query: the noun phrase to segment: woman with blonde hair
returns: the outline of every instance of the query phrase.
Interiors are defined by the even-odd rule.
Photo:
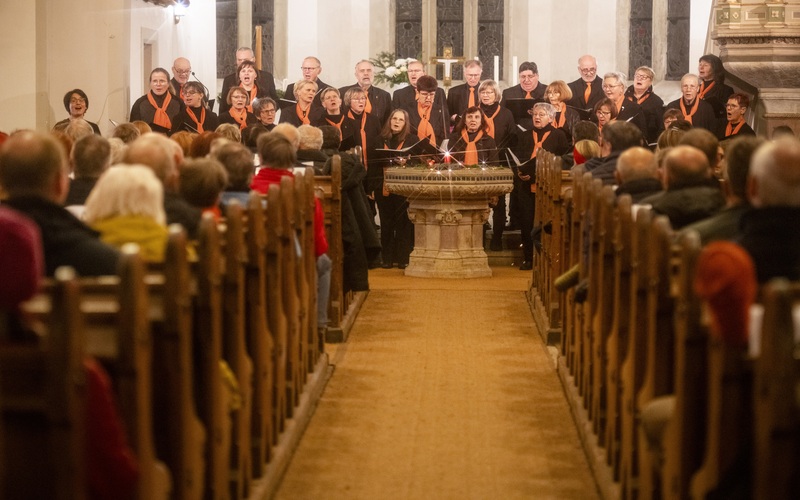
[[[295,83],[293,91],[296,104],[293,106],[284,107],[281,112],[280,123],[289,123],[297,127],[303,124],[310,124],[317,121],[321,112],[320,108],[312,109],[312,104],[316,96],[318,89],[317,83],[309,80],[301,80]]]
[[[573,108],[566,105],[566,102],[572,99],[572,92],[567,84],[561,80],[557,80],[550,83],[545,90],[545,97],[556,109],[556,114],[553,123],[553,127],[563,129],[568,137],[572,137],[571,132],[573,127],[580,119],[580,114]]]
[[[83,216],[87,223],[100,233],[101,240],[120,249],[125,243],[135,243],[139,245],[141,254],[145,260],[157,262],[163,260],[168,235],[163,200],[163,186],[151,169],[142,165],[119,164],[108,169],[100,178],[87,199]]]

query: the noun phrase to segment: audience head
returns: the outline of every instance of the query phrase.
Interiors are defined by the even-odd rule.
[[[125,144],[129,144],[135,140],[140,137],[141,133],[138,127],[132,123],[123,123],[116,126],[111,136],[121,139]]]
[[[602,145],[610,152],[623,151],[629,148],[642,145],[643,141],[643,137],[639,128],[628,122],[622,121],[620,122],[612,122],[602,128],[601,135]]]
[[[64,96],[63,100],[64,106],[70,115],[71,118],[83,118],[89,106],[88,97],[84,91],[76,88],[67,92]]]
[[[212,158],[199,158],[186,161],[180,171],[180,194],[190,204],[199,208],[210,208],[216,206],[219,202],[220,196],[228,184],[228,177],[224,166],[218,161]]]
[[[584,140],[577,141],[574,146],[573,156],[576,166],[584,163],[588,160],[600,156],[601,150],[599,144],[592,140],[582,139]]]
[[[110,137],[108,141],[110,148],[110,165],[115,165],[121,162],[126,150],[127,150],[127,145],[120,138],[114,137]]]
[[[166,218],[163,201],[163,186],[152,170],[145,165],[131,164],[120,164],[109,168],[100,178],[87,198],[83,215],[86,222],[91,224],[114,217],[135,215],[149,217],[162,225],[166,223]]]
[[[764,143],[763,139],[753,136],[740,136],[733,139],[728,146],[726,153],[726,166],[724,173],[728,193],[742,201],[746,200],[747,179],[749,172],[752,157],[758,147]]]
[[[74,142],[88,135],[94,134],[94,131],[89,122],[82,118],[77,118],[69,121],[63,132],[67,136]]]
[[[212,141],[213,143],[215,139],[223,138],[223,135],[217,132],[206,131],[194,137],[190,150],[189,155],[190,158],[201,158],[206,156],[210,153]]]
[[[322,132],[316,127],[304,124],[297,128],[299,139],[299,144],[298,149],[305,150],[320,150],[323,142]]]
[[[682,138],[686,131],[676,127],[672,127],[662,132],[659,136],[656,149],[661,150],[677,146]]]
[[[683,116],[680,110],[675,108],[671,108],[664,111],[663,120],[664,130],[668,130],[675,122],[683,118]]]
[[[227,191],[240,191],[249,192],[249,188],[254,172],[253,156],[249,149],[243,145],[227,141],[213,151],[212,157],[222,164],[227,173],[228,179]]]
[[[706,156],[712,171],[717,167],[721,159],[719,152],[719,142],[715,135],[703,128],[692,128],[681,137],[679,144],[692,146],[703,152]]]
[[[174,143],[164,136],[156,133],[150,133],[144,135],[129,145],[123,159],[123,163],[134,165],[144,165],[152,169],[156,176],[162,183],[167,191],[176,190],[178,177],[173,145]]]
[[[253,151],[255,151],[257,147],[257,141],[259,136],[265,133],[269,132],[267,128],[261,124],[257,124],[246,127],[242,132],[242,143]]]
[[[51,135],[28,130],[12,134],[0,149],[0,186],[11,198],[29,195],[38,196],[59,204],[63,202],[68,190],[68,166],[64,149],[60,142]]]
[[[600,137],[600,133],[596,124],[587,120],[582,120],[574,124],[572,131],[572,136],[574,143],[583,140],[590,140],[599,143]]]
[[[695,147],[687,145],[679,145],[672,148],[666,155],[664,162],[665,172],[664,179],[664,188],[674,188],[688,186],[702,185],[707,183],[710,176],[710,171],[708,159],[704,153]]]
[[[281,123],[274,128],[272,132],[282,136],[288,140],[293,147],[296,152],[299,149],[300,139],[297,129],[294,125],[287,123]],[[260,145],[259,150],[260,152]]]
[[[615,175],[618,184],[622,184],[631,181],[643,179],[658,179],[658,171],[654,153],[645,148],[637,146],[628,149],[619,156],[616,166]]]
[[[136,127],[139,132],[140,136],[152,132],[152,128],[149,125],[149,124],[141,120],[136,120],[130,123]]]
[[[322,150],[338,150],[341,143],[341,137],[340,132],[338,128],[334,126],[325,125],[318,128],[323,132],[323,137]]]
[[[0,310],[10,311],[16,309],[20,303],[31,298],[37,292],[44,267],[44,259],[40,232],[38,226],[31,220],[15,210],[0,206],[0,275],[4,276],[0,284]]]
[[[779,206],[800,207],[800,141],[794,138],[781,138],[775,141],[764,144],[754,153],[751,163],[747,193],[752,205],[756,207]]]
[[[521,88],[527,92],[533,91],[539,85],[539,77],[538,68],[535,62],[524,61],[519,67],[518,75]]]
[[[242,133],[240,127],[236,125],[229,123],[224,123],[219,125],[214,131],[222,137],[223,137],[232,141],[241,143],[242,139]]]
[[[587,54],[580,57],[578,61],[578,69],[580,74],[583,81],[588,82],[593,82],[597,75],[597,63],[595,57]]]
[[[92,134],[82,138],[75,143],[70,154],[70,160],[73,170],[75,178],[99,178],[102,173],[110,166],[111,156],[111,147],[108,140],[94,134]]]
[[[296,161],[296,148],[286,137],[274,131],[260,137],[258,143],[258,149],[261,165],[262,167],[280,169],[288,169],[292,168]]]
[[[194,142],[194,138],[197,134],[186,131],[178,131],[168,138],[180,146],[184,158],[189,157],[190,155],[191,144]]]

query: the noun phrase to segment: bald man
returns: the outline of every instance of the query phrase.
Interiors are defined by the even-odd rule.
[[[626,194],[630,195],[633,203],[638,203],[644,198],[661,192],[663,188],[659,177],[655,155],[648,149],[641,147],[632,147],[623,152],[618,158],[614,175],[618,186],[615,191],[617,197]]]
[[[582,110],[591,110],[597,102],[605,97],[603,89],[603,79],[598,76],[597,71],[597,62],[595,57],[587,54],[580,57],[578,61],[578,70],[581,77],[568,84],[573,96],[567,104]]]
[[[793,281],[800,279],[800,140],[786,137],[764,145],[757,150],[752,159],[747,184],[747,194],[754,209],[743,216],[741,221],[742,235],[740,243],[750,254],[755,264],[758,282],[764,283],[775,277],[784,277]]]
[[[680,145],[671,149],[664,160],[665,172],[663,182],[664,192],[642,199],[641,204],[651,204],[655,213],[667,215],[674,230],[680,229],[689,224],[712,216],[724,207],[725,199],[717,180],[712,178],[708,160],[703,152],[692,146]]]
[[[182,106],[184,106],[183,97],[183,87],[188,81],[192,71],[190,61],[184,57],[177,57],[173,63],[172,70],[172,77],[169,90],[172,95],[178,98]]]
[[[6,192],[8,197],[4,204],[26,215],[37,224],[41,232],[45,261],[45,273],[51,277],[59,266],[71,266],[82,276],[108,275],[115,274],[119,255],[115,249],[100,241],[98,234],[62,206],[68,191],[68,163],[61,144],[51,136],[32,131],[22,131],[11,136],[0,149],[0,188]]]

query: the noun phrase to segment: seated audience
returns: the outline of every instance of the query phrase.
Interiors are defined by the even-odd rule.
[[[227,123],[224,123],[219,125],[215,131],[217,133],[222,137],[231,141],[241,143],[242,141],[242,132],[240,128],[236,125]]]
[[[70,155],[70,161],[74,176],[70,182],[69,189],[64,205],[68,207],[84,205],[87,197],[104,171],[110,166],[111,147],[108,141],[100,136],[92,134],[83,138],[76,142]]]
[[[226,170],[228,182],[221,196],[221,203],[224,207],[233,200],[237,200],[242,207],[247,207],[250,190],[250,184],[255,171],[253,155],[248,148],[243,145],[229,141],[225,142],[215,148],[211,157],[221,163]]]
[[[614,174],[617,185],[615,193],[618,197],[624,194],[630,195],[633,203],[638,203],[643,199],[651,195],[661,192],[663,188],[659,178],[658,169],[654,153],[643,147],[638,146],[627,149],[619,156]]]
[[[600,145],[601,151],[600,156],[585,162],[585,169],[595,178],[601,179],[606,186],[615,183],[615,173],[617,161],[620,155],[629,148],[643,145],[643,138],[641,130],[626,121],[610,123],[601,129],[601,136]]]
[[[132,123],[122,123],[117,125],[112,133],[112,137],[121,139],[125,144],[128,144],[140,137],[141,133],[138,127]]]
[[[575,165],[580,165],[593,158],[599,157],[601,152],[600,145],[594,141],[585,139],[577,142],[574,146],[573,153]]]
[[[189,159],[182,165],[179,175],[179,191],[182,197],[191,205],[202,210],[203,214],[211,213],[217,221],[221,218],[220,203],[221,194],[228,184],[227,172],[222,164],[213,158]]]
[[[299,145],[297,153],[297,161],[304,165],[312,167],[316,170],[322,169],[329,158],[330,157],[321,151],[323,140],[323,136],[322,132],[319,128],[308,125],[302,125],[297,129],[299,136]]]
[[[142,120],[131,120],[131,124],[139,131],[139,136],[143,135],[147,133],[150,133],[154,131],[152,127],[146,122]]]
[[[69,117],[55,124],[54,130],[63,130],[72,120],[85,119],[85,115],[88,110],[89,104],[88,97],[82,89],[74,89],[67,92],[64,96],[63,100],[64,106],[69,114]],[[101,135],[101,132],[97,124],[87,120],[94,134]]]
[[[81,118],[70,120],[68,124],[61,130],[65,135],[71,139],[73,143],[85,136],[95,134],[89,122]]]
[[[202,158],[207,156],[210,152],[212,143],[218,139],[228,139],[218,132],[209,132],[207,131],[194,137],[192,144],[190,147],[189,158]],[[236,130],[235,126],[231,127]],[[232,141],[236,143],[240,141]]]
[[[119,138],[115,137],[110,137],[108,141],[110,149],[110,165],[114,165],[122,162],[121,161],[122,157],[127,149],[127,145]]]
[[[246,128],[242,132],[242,142],[254,155],[257,150],[257,143],[258,139],[261,135],[270,131],[270,130],[259,123]],[[272,128],[274,129],[274,124]]]
[[[684,228],[685,231],[693,230],[698,232],[703,245],[719,240],[736,241],[740,234],[740,223],[742,216],[750,210],[751,206],[747,198],[746,185],[752,156],[756,150],[764,141],[755,137],[742,136],[735,139],[730,143],[726,153],[727,163],[723,173],[724,180],[723,189],[726,200],[725,208],[708,218],[689,225]]]
[[[133,165],[121,164],[108,169],[98,181],[94,189],[87,200],[84,215],[85,221],[100,233],[102,241],[119,248],[128,243],[135,243],[139,246],[141,258],[153,262],[164,261],[165,249],[168,237],[163,198],[163,186],[151,169],[143,165]]]
[[[794,281],[800,280],[800,141],[794,138],[782,138],[763,145],[753,154],[747,185],[747,195],[754,208],[741,218],[741,236],[740,243],[752,257],[756,267],[758,282],[762,284],[776,277],[782,277]]]
[[[170,139],[174,142],[179,145],[182,151],[184,158],[189,157],[191,152],[191,146],[195,138],[198,134],[189,132],[184,130],[175,133],[170,136]]]
[[[572,139],[575,144],[583,140],[588,140],[599,144],[600,136],[598,126],[593,122],[586,120],[581,120],[574,124],[571,133]],[[568,170],[575,165],[574,155],[575,151],[573,147],[569,152],[561,156],[563,170]]]
[[[0,205],[0,275],[4,276],[0,284],[0,343],[9,341],[22,340],[28,333],[27,322],[19,313],[19,305],[34,296],[38,290],[44,263],[40,231],[35,222],[16,210]]]
[[[85,276],[115,274],[119,256],[118,252],[98,239],[97,233],[84,224],[62,206],[67,193],[68,179],[68,167],[63,149],[53,137],[31,131],[22,131],[11,136],[0,149],[0,187],[8,196],[6,204],[30,217],[39,227],[43,244],[46,276],[52,276],[57,268],[64,265],[72,266],[78,274]]]
[[[719,146],[719,142],[716,137],[712,133],[705,129],[699,128],[692,128],[682,136],[678,144],[692,146],[700,150],[706,155],[712,174],[719,173],[719,168],[722,161],[723,155],[720,150]]]
[[[687,131],[674,125],[661,132],[657,141],[656,151],[667,149],[678,145]]]
[[[680,145],[671,149],[666,155],[664,162],[665,171],[662,180],[664,191],[641,200],[641,204],[650,204],[656,214],[667,215],[673,229],[677,230],[717,213],[725,204],[720,188],[710,183],[712,177],[707,157],[697,148],[685,145]]]

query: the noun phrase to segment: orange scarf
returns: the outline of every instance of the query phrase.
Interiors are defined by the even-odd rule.
[[[701,81],[700,88],[698,96],[699,99],[704,99],[710,90],[714,87],[716,82],[712,81],[707,87],[705,85],[706,81]]]
[[[429,119],[432,107],[425,109],[418,101],[417,110],[420,117],[420,121],[417,134],[419,139],[429,138],[432,145],[436,146],[436,139],[434,131]]]
[[[526,95],[525,95],[524,99],[531,99],[532,97],[532,96],[530,91],[526,91]]]
[[[461,135],[461,137],[464,141],[466,145],[465,151],[464,162],[465,165],[478,165],[478,153],[476,145],[477,141],[483,137],[483,131],[478,131],[473,141],[469,141],[468,133],[466,129],[463,129]]]
[[[186,109],[187,114],[194,123],[195,123],[196,127],[195,127],[198,133],[204,133],[203,124],[206,118],[206,111],[204,107],[201,107],[201,116],[199,121],[191,108],[187,106]]]
[[[229,109],[229,114],[233,117],[236,122],[240,124],[240,131],[247,127],[246,121],[247,115],[247,111],[244,107],[240,112],[233,107]]]
[[[366,91],[365,93],[366,101],[364,112],[367,113],[371,113],[373,108],[370,100],[369,95]]]
[[[148,91],[147,95],[149,103],[155,108],[155,113],[153,123],[167,129],[171,129],[171,120],[166,111],[170,103],[172,98],[170,93],[166,91],[163,103],[161,107],[158,106],[152,93]]]
[[[469,87],[469,92],[468,107],[471,107],[470,108],[475,106],[475,88],[473,87]]]
[[[619,100],[614,103],[618,114],[621,112],[622,108],[623,105],[625,101],[625,97],[623,95]]]
[[[340,121],[336,122],[335,122],[326,117],[326,122],[332,126],[335,126],[339,131],[341,137],[341,126],[342,124],[344,119],[344,115],[341,115]]]
[[[310,121],[309,114],[311,106],[310,106],[305,110],[302,109],[299,101],[296,105],[296,114],[302,123],[303,124],[310,125]]]
[[[488,126],[487,135],[494,139],[496,138],[495,134],[495,130],[494,119],[499,113],[500,107],[498,103],[496,111],[490,116],[488,114],[484,114],[485,120]]]
[[[586,82],[586,88],[584,92],[584,100],[587,105],[588,105],[590,98],[592,90],[591,86],[593,82]]]
[[[361,116],[360,130],[362,154],[364,166],[366,169],[368,160],[367,149],[368,151],[367,142],[365,128],[367,117],[363,112]],[[352,112],[353,111],[348,111],[348,117],[355,121],[355,117]]]
[[[745,122],[745,120],[741,120],[734,128],[732,123],[730,122],[727,123],[725,133],[725,137],[728,137],[736,135],[743,126]]]
[[[651,92],[645,91],[645,92],[641,97],[637,98],[635,97],[635,93],[633,96],[636,100],[637,104],[641,105],[641,104],[649,98],[651,94]]]
[[[249,96],[248,103],[246,107],[247,111],[251,113],[253,112],[252,106],[252,102],[257,98],[258,90],[258,88],[255,82],[252,88],[249,92]]]
[[[563,128],[565,124],[566,106],[564,102],[560,102],[557,111],[557,117],[554,121],[554,126],[557,128]]]
[[[540,141],[537,131],[533,131],[532,136],[534,141],[534,145],[532,153],[530,157],[531,159],[535,158],[538,152],[542,147],[543,143],[548,137],[551,131],[549,129],[542,137]]]
[[[685,120],[691,124],[693,116],[697,111],[699,106],[700,98],[696,98],[693,106],[688,114],[686,110],[683,98],[681,98],[679,102],[680,104],[680,108]]]

